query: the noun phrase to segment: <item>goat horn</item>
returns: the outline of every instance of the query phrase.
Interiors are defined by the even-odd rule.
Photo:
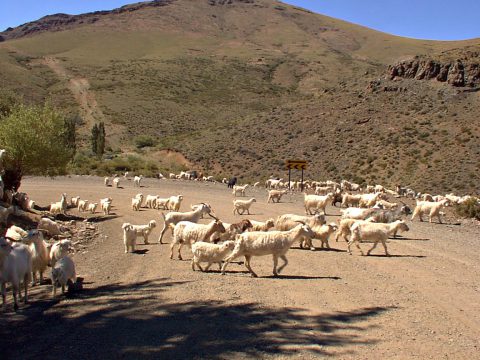
[[[306,225],[306,223],[302,221],[297,221],[299,220],[295,221],[296,222],[297,222],[303,225]]]
[[[217,221],[219,221],[219,219],[211,214],[212,213],[208,213],[208,215]]]

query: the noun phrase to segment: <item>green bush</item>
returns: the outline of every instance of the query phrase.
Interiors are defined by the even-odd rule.
[[[49,105],[35,106],[15,105],[6,116],[0,120],[0,147],[6,149],[6,153],[4,161],[5,172],[5,186],[16,190],[20,184],[22,176],[26,174],[33,175],[43,175],[54,176],[66,173],[66,168],[74,153],[65,125],[65,116]]]
[[[146,135],[140,135],[142,136],[137,136],[134,140],[136,147],[140,149],[146,147],[152,147],[156,145],[157,143],[156,139],[153,138],[153,137]]]

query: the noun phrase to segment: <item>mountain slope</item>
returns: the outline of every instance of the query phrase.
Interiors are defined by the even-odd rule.
[[[71,92],[71,79],[86,81],[85,99],[93,99],[98,110],[83,106],[80,112],[85,121],[79,134],[85,143],[92,121],[106,121],[109,146],[129,152],[133,150],[132,138],[146,133],[158,140],[158,147],[151,152],[152,156],[160,149],[174,149],[182,153],[199,168],[222,175],[242,175],[245,179],[283,172],[283,159],[304,158],[311,161],[308,176],[336,178],[346,177],[368,182],[381,182],[391,185],[398,182],[434,191],[474,191],[479,179],[479,128],[476,119],[479,97],[475,87],[455,87],[445,83],[391,75],[388,68],[418,56],[428,59],[444,59],[447,54],[454,59],[460,53],[468,56],[469,65],[478,63],[479,41],[447,42],[420,41],[391,36],[270,0],[172,0],[130,5],[119,10],[74,16],[56,15],[0,34],[6,41],[0,43],[1,84],[26,94],[33,101],[46,97],[73,112],[80,99]],[[55,73],[46,59],[53,61],[68,73],[67,79]]]

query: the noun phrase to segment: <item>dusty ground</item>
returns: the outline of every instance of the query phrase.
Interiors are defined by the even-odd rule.
[[[221,276],[214,265],[210,273],[192,272],[189,261],[169,260],[169,245],[140,245],[138,254],[123,254],[121,226],[122,222],[143,223],[155,218],[161,224],[160,216],[156,210],[133,212],[130,208],[131,197],[138,192],[129,180],[122,189],[105,188],[101,178],[74,177],[54,179],[25,179],[21,188],[41,205],[59,199],[62,192],[96,201],[103,196],[113,196],[116,217],[98,224],[102,235],[85,250],[74,254],[78,275],[85,278],[85,290],[74,296],[51,300],[49,285],[38,286],[31,291],[31,303],[15,314],[10,310],[0,316],[1,341],[2,359],[163,358],[291,358],[305,359],[329,356],[345,359],[384,359],[428,358],[477,359],[480,349],[480,276],[478,247],[480,228],[475,225],[442,225],[414,222],[404,238],[387,243],[392,257],[384,257],[380,246],[372,257],[361,257],[355,248],[353,257],[346,254],[346,243],[331,241],[332,251],[312,251],[293,248],[288,254],[289,264],[279,278],[271,278],[272,261],[270,257],[254,258],[251,265],[260,277],[256,279],[250,277],[242,265],[232,264],[226,276]],[[231,195],[222,184],[202,184],[148,179],[141,190],[145,194],[171,195],[182,193],[185,197],[184,210],[192,203],[203,201],[211,203],[217,215],[226,221],[239,220],[232,215]],[[260,201],[254,205],[252,218],[261,220],[287,212],[302,213],[301,197],[296,195],[279,204],[267,204],[264,190],[250,191]],[[327,208],[330,221],[338,220],[339,209]],[[156,228],[152,235],[154,241],[159,237],[160,229]],[[188,248],[184,250],[185,258],[190,259]]]

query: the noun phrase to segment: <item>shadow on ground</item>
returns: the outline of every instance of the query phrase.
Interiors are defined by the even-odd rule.
[[[394,308],[378,307],[361,308],[353,311],[326,313],[314,316],[303,309],[293,308],[273,308],[255,303],[232,304],[220,301],[196,301],[173,303],[165,303],[162,299],[162,293],[175,286],[185,286],[187,282],[171,282],[168,278],[132,284],[115,284],[84,290],[71,300],[32,299],[32,304],[16,314],[10,313],[0,317],[0,342],[9,342],[0,345],[5,359],[57,359],[61,358],[76,359],[97,358],[108,359],[131,358],[156,358],[161,359],[196,358],[223,359],[236,355],[259,358],[269,355],[289,355],[310,353],[315,356],[328,355],[334,347],[337,353],[347,353],[345,346],[373,344],[380,340],[368,337],[368,329],[376,327],[375,318]],[[2,332],[15,328],[13,337]]]

